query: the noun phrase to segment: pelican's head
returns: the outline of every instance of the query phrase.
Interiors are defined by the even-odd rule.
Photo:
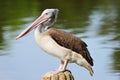
[[[18,39],[20,38],[32,30],[39,26],[41,26],[42,28],[42,26],[46,27],[47,26],[48,27],[53,25],[57,18],[58,12],[60,10],[56,9],[45,9],[42,13],[40,17],[39,17],[29,26],[27,27],[29,28],[27,28],[20,34],[15,38]]]
[[[43,21],[42,25],[45,26],[52,26],[56,20],[57,19],[58,11],[60,10],[56,9],[45,9],[41,15],[43,17],[47,18],[47,20]]]

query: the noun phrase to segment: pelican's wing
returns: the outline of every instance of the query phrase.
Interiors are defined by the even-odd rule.
[[[77,53],[82,55],[91,66],[93,66],[93,61],[92,57],[91,57],[89,52],[87,48],[87,44],[83,41],[77,37],[73,36],[73,35],[68,33],[54,28],[50,28],[49,30],[48,28],[49,34],[56,42],[57,43],[62,46],[66,48],[71,49],[71,50],[76,52]]]

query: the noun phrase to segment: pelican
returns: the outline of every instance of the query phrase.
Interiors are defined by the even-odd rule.
[[[65,71],[68,63],[76,63],[76,64],[85,68],[89,71],[90,75],[92,76],[94,72],[92,68],[93,64],[94,64],[93,61],[92,57],[91,57],[89,52],[87,48],[87,44],[79,38],[71,34],[58,29],[52,27],[53,25],[56,21],[59,10],[57,9],[45,9],[42,13],[40,17],[39,17],[21,33],[16,37],[16,40],[22,37],[32,30],[35,29],[34,36],[35,34],[35,39],[40,48],[44,50],[47,53],[51,55],[60,59],[61,61],[60,65],[58,69],[54,71],[56,74],[60,72],[61,72]]]

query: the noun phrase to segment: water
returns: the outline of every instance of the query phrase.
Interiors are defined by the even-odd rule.
[[[83,40],[88,44],[88,48],[94,60],[94,64],[93,68],[95,73],[93,77],[91,77],[87,71],[87,70],[74,64],[69,64],[68,67],[72,72],[75,78],[75,80],[120,80],[120,14],[120,7],[119,5],[120,1],[118,0],[100,0],[92,1],[86,0],[82,1],[78,0],[73,0],[65,1],[59,0],[61,1],[51,0],[50,2],[43,0],[22,0],[18,1],[14,0],[10,1],[11,0],[6,0],[2,1],[2,0],[0,2],[0,57],[0,80],[40,80],[41,76],[42,75],[47,72],[53,70],[57,68],[60,62],[59,60],[47,54],[38,47],[34,39],[34,31],[28,34],[24,37],[16,41],[15,38],[19,33],[23,30],[40,15],[43,10],[47,8],[56,8],[60,9],[58,19],[54,26],[57,28],[59,28],[71,33],[75,34],[75,35]]]

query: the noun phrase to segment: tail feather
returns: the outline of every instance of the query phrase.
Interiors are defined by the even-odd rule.
[[[77,55],[76,61],[76,65],[77,63],[78,65],[83,67],[87,69],[92,77],[94,73],[94,72],[91,65],[80,55]]]
[[[91,66],[87,65],[83,66],[88,70],[91,76],[93,76],[94,72]]]

